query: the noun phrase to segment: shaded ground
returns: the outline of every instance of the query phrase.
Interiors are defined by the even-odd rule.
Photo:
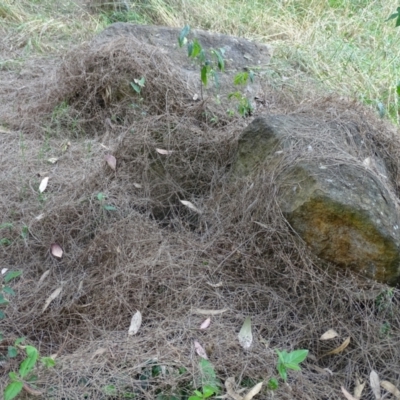
[[[39,370],[37,385],[49,399],[118,399],[133,395],[141,399],[153,399],[162,394],[184,399],[199,379],[198,356],[194,349],[194,339],[204,344],[221,381],[233,376],[242,387],[276,376],[276,350],[308,349],[310,353],[300,372],[289,373],[289,380],[275,392],[265,390],[256,398],[301,399],[341,399],[341,385],[351,390],[357,377],[367,379],[372,368],[382,377],[399,387],[399,291],[327,267],[323,269],[290,231],[274,199],[278,187],[274,176],[260,176],[253,182],[230,183],[230,165],[235,154],[237,136],[250,120],[226,115],[227,103],[192,102],[166,56],[153,53],[148,44],[134,41],[115,44],[108,52],[92,53],[85,44],[70,51],[63,59],[31,60],[25,73],[1,70],[0,222],[13,224],[0,232],[9,243],[0,247],[1,267],[24,272],[12,286],[17,295],[11,299],[2,328],[6,340],[0,343],[2,353],[13,339],[23,336],[44,355],[57,354],[57,366],[51,370]],[[322,98],[313,87],[275,88],[273,82],[262,78],[263,104],[257,112],[318,114],[328,121],[354,121],[366,137],[374,137],[391,150],[395,161],[400,146],[392,128],[375,119],[368,110],[341,98]],[[124,72],[136,77],[145,76],[147,83],[139,99],[134,93],[114,98]],[[253,346],[246,352],[239,344],[237,335],[246,316],[252,316]],[[130,320],[137,309],[144,315],[138,335],[127,337]],[[206,317],[197,310],[228,310],[211,317],[211,325],[205,332],[197,329]],[[16,369],[19,359],[2,363],[1,389],[7,384],[7,373]],[[319,341],[320,335],[332,327],[341,335],[329,342]],[[337,355],[323,356],[351,336],[350,345]],[[58,243],[65,252],[60,261],[49,252],[51,243]],[[43,307],[49,295],[61,286],[62,292],[43,313]],[[106,154],[113,154],[118,162],[115,172],[103,161]],[[38,186],[44,176],[50,177],[46,191],[40,195]],[[195,213],[178,200],[191,201],[202,213]],[[364,390],[363,400],[374,398],[369,387]],[[156,149],[173,151],[167,155],[158,153]],[[47,162],[52,157],[59,158],[55,165]],[[107,392],[112,385],[116,392]]]

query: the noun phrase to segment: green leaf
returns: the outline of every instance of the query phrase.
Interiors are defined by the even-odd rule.
[[[255,76],[254,71],[250,70],[249,73],[249,78],[251,83],[254,83],[254,78]]]
[[[287,353],[286,351],[279,352],[281,351],[277,350],[276,351],[278,355],[279,361],[284,364],[286,359]]]
[[[202,386],[208,386],[213,388],[214,389],[214,393],[218,394],[220,390],[220,382],[216,375],[215,369],[214,368],[210,361],[202,358],[199,363],[199,368],[201,372],[202,378]]]
[[[288,369],[297,370],[297,371],[301,370],[301,369],[299,365],[295,363],[285,363],[285,368]]]
[[[29,345],[25,347],[25,349],[27,354],[27,358],[21,363],[19,370],[20,375],[23,379],[25,377],[31,372],[35,365],[38,357],[38,350],[33,346],[29,346]]]
[[[308,354],[308,350],[296,350],[291,352],[285,356],[285,364],[298,364],[305,360]]]
[[[192,43],[192,51],[190,56],[193,58],[196,58],[201,52],[203,50],[201,45],[198,41],[197,39],[194,39]]]
[[[216,50],[212,50],[211,52],[216,56],[217,60],[218,69],[223,72],[225,67],[224,60],[223,56],[220,51]]]
[[[5,299],[3,295],[0,293],[0,305],[6,305],[10,302],[9,301]]]
[[[5,318],[6,315],[5,314],[1,309],[0,311],[0,320]]]
[[[3,334],[4,333],[0,332],[0,341],[2,341],[4,337],[3,338]]]
[[[193,48],[194,46],[193,41],[190,41],[188,44],[187,49],[188,53],[188,57],[191,57],[193,52]]]
[[[23,387],[23,382],[18,381],[14,381],[7,386],[4,391],[4,400],[11,400],[15,398],[21,391]]]
[[[22,274],[22,271],[9,271],[5,276],[4,278],[4,282],[7,283],[14,279],[18,277]]]
[[[104,194],[100,192],[100,193],[97,194],[97,200],[101,202],[105,199],[105,195]]]
[[[11,223],[4,223],[0,224],[0,229],[10,229],[10,231],[13,227],[13,224]]]
[[[187,399],[190,400],[201,400],[203,399],[202,395],[201,397],[197,396],[191,396]]]
[[[108,211],[116,211],[117,209],[117,208],[111,205],[104,205],[103,208]]]
[[[203,388],[203,398],[208,398],[215,394],[215,388],[209,385],[205,385]]]
[[[12,381],[18,380],[20,379],[17,373],[13,372],[9,372],[9,376]]]
[[[11,240],[7,238],[4,238],[0,239],[0,245],[2,245],[7,246],[11,244]]]
[[[207,87],[208,77],[208,69],[206,65],[204,65],[201,69],[201,80],[205,87],[206,85]]]
[[[204,63],[205,65],[206,61],[206,54],[204,50],[205,49],[202,49],[199,54],[198,57],[198,61],[199,59],[200,63]]]
[[[139,94],[140,94],[141,90],[140,86],[139,86],[136,84],[132,82],[130,82],[131,87]]]
[[[40,360],[42,363],[46,368],[50,368],[55,366],[55,360],[53,358],[49,357],[42,357]]]
[[[190,31],[190,27],[189,25],[185,25],[182,29],[179,35],[178,40],[179,47],[182,47],[184,45],[185,41],[186,38]]]
[[[279,387],[279,383],[278,383],[277,379],[273,378],[270,378],[267,384],[267,388],[271,390],[275,390]]]
[[[27,238],[29,233],[29,230],[28,226],[23,226],[21,232],[21,237],[22,239],[26,239]]]
[[[3,292],[4,292],[10,295],[15,295],[15,293],[13,289],[7,286],[4,286],[3,288]]]
[[[8,346],[8,350],[7,355],[9,358],[13,358],[17,356],[18,352],[16,348],[13,346]]]
[[[24,337],[23,337],[16,339],[16,340],[14,344],[16,346],[17,346],[25,341],[26,338]]]
[[[215,86],[218,90],[220,86],[218,73],[214,70],[211,71],[212,75],[215,85]]]
[[[241,94],[241,93],[237,91],[237,92],[230,93],[228,96],[228,98],[229,100],[233,98],[235,98],[239,100],[240,100],[242,95]]]
[[[247,83],[249,77],[249,73],[247,72],[238,72],[234,77],[234,84],[237,85],[243,85]]]
[[[286,382],[287,378],[287,371],[285,365],[281,363],[278,363],[277,368],[278,372],[282,379]]]

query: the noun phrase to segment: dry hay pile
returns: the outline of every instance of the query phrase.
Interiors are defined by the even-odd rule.
[[[274,175],[261,175],[252,182],[231,182],[228,169],[234,157],[237,136],[247,122],[239,118],[230,121],[211,102],[193,104],[169,60],[147,45],[117,40],[114,45],[96,50],[85,47],[72,51],[54,73],[42,79],[42,93],[25,92],[20,110],[23,125],[31,133],[2,135],[1,223],[12,222],[14,227],[0,231],[11,243],[0,248],[2,267],[23,270],[23,276],[12,285],[17,294],[11,301],[1,328],[6,339],[1,348],[23,335],[45,355],[57,353],[57,367],[51,370],[39,370],[37,384],[49,399],[118,399],[133,393],[140,399],[155,399],[158,394],[178,394],[199,378],[198,361],[193,344],[196,339],[208,349],[209,357],[221,380],[234,376],[237,382],[257,382],[277,375],[275,350],[309,349],[310,353],[300,372],[289,373],[289,386],[281,385],[275,396],[280,399],[339,399],[341,384],[350,390],[358,376],[365,379],[373,368],[383,378],[399,386],[399,291],[329,268],[321,268],[287,226],[276,202],[277,183]],[[378,142],[395,156],[400,144],[378,132],[385,127],[353,104],[334,100],[320,101],[295,109],[282,95],[269,90],[269,103],[276,102],[271,112],[299,111],[323,115],[327,121],[355,121],[366,136]],[[245,352],[236,337],[246,316],[252,316],[253,346]],[[128,337],[129,320],[140,309],[144,320],[137,335]],[[130,80],[144,76],[147,82],[140,96],[126,91]],[[203,332],[198,329],[207,315],[199,314],[198,309],[226,310],[211,317],[211,326]],[[332,327],[341,335],[327,343],[319,340],[320,335]],[[51,243],[58,243],[65,252],[60,261],[49,253]],[[350,345],[339,354],[324,356],[350,336]],[[7,384],[6,372],[15,369],[18,361],[5,363],[0,385]],[[114,154],[118,163],[114,172],[104,161],[104,154]],[[44,304],[51,293],[62,286],[61,294],[43,311]],[[50,176],[48,188],[40,195],[37,187],[44,176]],[[191,201],[202,213],[187,208],[179,200]],[[373,399],[371,389],[365,389],[363,399]],[[52,166],[46,160],[54,155],[60,159]],[[271,392],[265,391],[257,398],[271,398]],[[118,393],[106,394],[111,384]],[[30,234],[21,237],[25,225]],[[50,273],[39,283],[46,270]],[[168,150],[161,155],[156,149]]]

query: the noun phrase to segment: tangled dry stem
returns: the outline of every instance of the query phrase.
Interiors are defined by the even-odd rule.
[[[281,399],[339,399],[341,385],[351,389],[357,376],[367,377],[372,368],[383,378],[399,386],[399,292],[319,263],[291,231],[281,213],[276,200],[279,173],[287,167],[283,162],[273,174],[261,174],[252,181],[234,182],[229,175],[239,133],[248,122],[236,117],[230,121],[222,111],[226,105],[214,105],[211,100],[200,104],[192,101],[169,59],[143,43],[116,41],[95,51],[87,46],[72,51],[51,74],[15,98],[25,133],[2,135],[1,213],[3,222],[13,221],[13,229],[0,232],[11,239],[11,245],[0,248],[4,267],[23,270],[23,276],[13,285],[17,295],[11,302],[1,329],[10,340],[24,335],[46,355],[58,353],[56,369],[39,372],[38,386],[46,390],[49,399],[122,398],[124,392],[136,392],[137,398],[155,399],[157,393],[176,393],[198,377],[198,358],[193,347],[194,338],[204,344],[220,378],[264,380],[276,375],[276,349],[309,349],[310,354],[300,373],[290,374],[288,386],[282,385],[276,395]],[[352,122],[370,145],[381,150],[390,162],[396,187],[400,142],[381,121],[356,104],[337,98],[298,101],[301,95],[274,90],[265,83],[265,101],[271,113],[301,113],[347,126]],[[254,340],[251,350],[243,351],[236,337],[246,315],[252,317]],[[130,320],[136,309],[143,313],[143,324],[137,336],[126,336]],[[197,314],[196,309],[228,310],[212,317],[211,327],[204,332],[197,329],[206,316]],[[323,357],[326,352],[337,346],[349,335],[352,342],[341,354]],[[147,82],[140,96],[130,88],[129,82],[144,76]],[[335,328],[341,337],[325,343],[318,339],[328,328]],[[50,243],[58,243],[65,252],[60,261],[49,254]],[[45,300],[59,286],[62,294],[43,312]],[[45,175],[50,176],[49,186],[43,196],[38,195],[38,184]],[[104,154],[113,154],[117,160],[117,171],[112,171],[104,161]],[[198,215],[178,201],[189,200],[203,212]],[[106,204],[114,206],[116,211],[106,211],[96,194],[104,193]],[[328,139],[317,131],[310,133],[322,144]],[[60,158],[54,167],[45,161],[54,154]],[[114,385],[119,394],[106,394],[105,386]],[[28,226],[29,236],[23,240],[20,235],[23,225]],[[160,375],[152,374],[153,365],[164,366]],[[40,285],[39,279],[46,270],[51,272]],[[157,152],[156,148],[172,151],[167,156]],[[5,364],[6,373],[17,364]],[[322,157],[325,146],[315,147]],[[366,389],[365,400],[373,397]],[[4,373],[0,385],[7,384]],[[178,374],[180,366],[187,372]]]

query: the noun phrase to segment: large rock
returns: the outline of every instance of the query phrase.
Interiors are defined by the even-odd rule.
[[[272,173],[279,171],[277,184],[280,188],[278,198],[282,211],[290,224],[316,255],[339,266],[352,269],[380,282],[395,284],[399,281],[400,273],[400,221],[395,199],[390,184],[390,177],[377,148],[359,132],[357,126],[349,123],[340,125],[302,116],[257,117],[240,136],[236,162],[233,168],[234,176],[251,178],[255,173],[259,173],[261,168]]]

